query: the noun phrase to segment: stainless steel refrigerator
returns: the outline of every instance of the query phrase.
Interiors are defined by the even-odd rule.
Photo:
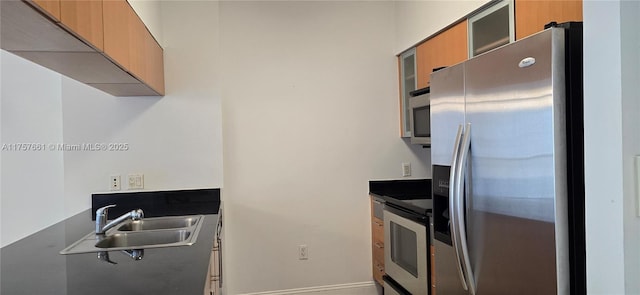
[[[433,166],[434,240],[435,247],[436,293],[448,295],[465,294],[493,295],[530,294],[585,294],[584,190],[582,84],[582,23],[565,23],[432,74],[431,79],[431,153]]]

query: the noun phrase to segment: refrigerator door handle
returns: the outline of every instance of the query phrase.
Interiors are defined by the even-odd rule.
[[[452,169],[450,170],[449,189],[449,216],[450,220],[449,224],[451,236],[452,245],[455,251],[456,268],[458,272],[462,286],[465,291],[468,290],[467,283],[463,270],[462,252],[461,245],[459,241],[460,237],[457,231],[459,222],[457,211],[457,207],[458,185],[455,183],[461,179],[456,172],[459,161],[460,147],[463,135],[463,125],[459,125],[454,145],[452,163]]]
[[[474,280],[473,270],[471,265],[466,233],[465,210],[464,195],[465,172],[470,152],[471,124],[467,122],[464,132],[460,148],[460,156],[458,160],[457,167],[455,168],[458,179],[456,179],[454,191],[456,192],[455,200],[455,215],[458,220],[457,224],[458,228],[459,240],[461,251],[463,271],[470,295],[476,295],[476,286]]]

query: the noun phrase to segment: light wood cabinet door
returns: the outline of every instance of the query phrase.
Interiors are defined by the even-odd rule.
[[[104,47],[103,22],[103,5],[102,0],[61,0],[60,5],[60,23],[66,28],[91,45],[99,51],[103,51]]]
[[[515,21],[516,25],[515,30],[517,40],[521,39],[544,29],[544,25],[553,21],[560,23],[570,21],[583,21],[582,6],[582,0],[560,0],[554,1],[544,0],[515,0]]]
[[[416,70],[416,48],[411,48],[399,56],[399,62],[398,66],[399,74],[399,86],[400,94],[399,98],[400,110],[400,125],[401,131],[400,136],[406,138],[411,137],[410,118],[410,93],[417,89]]]
[[[371,196],[371,219],[372,241],[372,274],[375,281],[380,285],[384,285],[382,277],[384,274],[384,225],[383,220],[374,216],[374,200]]]
[[[383,221],[377,218],[373,217],[372,218],[372,271],[374,279],[381,285],[385,284],[383,283],[382,277],[384,274],[384,234]]]
[[[130,67],[130,44],[130,26],[129,24],[132,17],[131,15],[133,12],[126,0],[104,0],[103,3],[104,25],[104,53],[123,68],[128,70]]]
[[[430,76],[434,68],[450,66],[461,62],[467,59],[468,55],[467,19],[457,24],[419,45],[416,50],[417,76],[418,89],[429,86]]]
[[[434,60],[435,52],[434,37],[424,42],[417,46],[416,51],[417,75],[418,79],[417,84],[417,89],[423,88],[429,85],[430,79],[430,73],[436,61]]]
[[[130,66],[129,70],[134,75],[157,92],[164,95],[164,81],[163,50],[156,41],[144,24],[136,14],[132,13],[130,22],[129,48]]]
[[[160,95],[164,95],[164,78],[163,51],[146,27],[142,21],[131,7],[126,0],[104,0],[103,5],[104,11],[105,49],[104,51],[106,55],[117,63],[124,69],[138,79],[142,81]]]
[[[150,33],[147,30],[145,41],[145,47],[146,57],[147,61],[145,65],[146,67],[146,81],[148,85],[161,95],[165,95],[164,75],[163,50]]]
[[[30,2],[37,8],[53,19],[57,22],[61,21],[60,20],[61,15],[60,6],[60,0],[34,0]]]
[[[132,11],[129,15],[129,40],[128,45],[130,61],[128,71],[138,78],[146,82],[146,62],[146,35],[148,33],[144,24],[140,19],[135,12]]]

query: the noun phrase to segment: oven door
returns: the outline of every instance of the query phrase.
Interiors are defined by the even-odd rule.
[[[414,221],[394,213],[394,209],[387,206],[383,212],[385,245],[385,273],[412,294],[428,294],[428,280],[427,233],[426,225]]]

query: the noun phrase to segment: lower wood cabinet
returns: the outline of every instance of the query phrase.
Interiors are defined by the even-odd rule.
[[[213,245],[210,258],[210,262],[204,291],[204,295],[218,295],[222,294],[222,249],[223,229],[222,231],[223,222],[222,203],[220,209],[218,213],[218,222],[217,222]]]
[[[371,219],[372,241],[372,272],[374,280],[380,285],[384,285],[382,278],[385,273],[384,268],[384,224],[382,219],[375,216],[374,209],[377,204],[373,197],[371,197]]]
[[[214,241],[214,246],[211,253],[210,264],[205,287],[204,295],[217,295],[221,294],[220,283],[221,276],[220,257],[220,248],[218,244],[218,240],[216,238]]]
[[[372,235],[372,250],[373,272],[373,276],[376,281],[382,285],[383,283],[382,277],[384,274],[384,242],[383,225],[382,220],[375,218],[372,224],[373,237]]]

